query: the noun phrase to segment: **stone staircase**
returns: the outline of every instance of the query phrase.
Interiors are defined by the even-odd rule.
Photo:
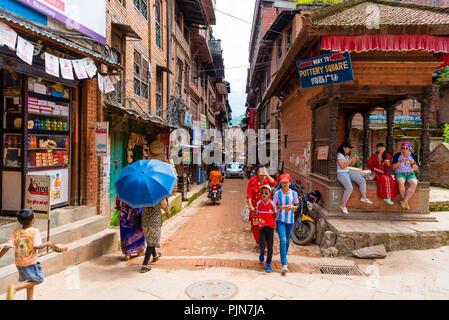
[[[40,250],[39,254],[40,256],[39,260],[43,267],[46,276],[63,271],[69,266],[81,263],[102,255],[116,251],[118,247],[118,236],[116,230],[109,228],[109,218],[96,214],[96,207],[82,207],[70,207],[52,210],[50,223],[51,227],[50,232],[50,240],[56,243],[61,243],[68,246],[68,250],[63,253],[57,253],[51,250],[47,253],[46,249]],[[14,250],[11,249],[0,261],[0,293],[5,292],[8,284],[17,282],[18,278],[18,274],[14,262]],[[11,233],[20,226],[17,222],[6,224],[0,226],[0,248],[7,242]],[[36,220],[35,227],[41,231],[42,241],[45,242],[47,238],[47,220]]]

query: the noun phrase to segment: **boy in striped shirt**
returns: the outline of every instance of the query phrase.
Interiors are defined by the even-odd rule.
[[[264,261],[264,249],[267,248],[266,272],[272,272],[271,264],[273,252],[273,242],[274,236],[275,220],[277,215],[277,211],[276,206],[271,199],[271,187],[268,185],[263,185],[260,189],[261,194],[263,198],[257,204],[257,211],[259,218],[259,243],[260,253],[259,260],[262,264]]]
[[[282,186],[282,189],[275,192],[273,199],[273,201],[279,211],[276,221],[276,229],[278,233],[280,241],[280,251],[281,261],[283,266],[281,271],[284,276],[288,271],[288,264],[287,255],[289,247],[290,239],[294,224],[294,210],[298,207],[299,201],[297,193],[290,189],[291,176],[287,174],[282,174],[280,177],[280,182]]]

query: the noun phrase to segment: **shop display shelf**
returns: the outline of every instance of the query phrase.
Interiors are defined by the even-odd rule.
[[[56,164],[58,165],[48,166],[28,166],[28,171],[41,171],[48,170],[61,169],[65,169],[69,167],[69,164]]]
[[[29,110],[28,114],[30,115],[42,117],[44,118],[45,117],[53,117],[64,118],[68,118],[68,115],[49,114],[40,113],[36,112],[30,112]],[[34,120],[30,118],[29,120]]]
[[[43,136],[48,135],[54,135],[67,136],[69,135],[69,131],[60,131],[46,130],[30,129],[29,131],[28,129],[28,134],[35,135]]]
[[[36,98],[40,100],[44,100],[53,102],[66,103],[70,103],[70,99],[64,98],[60,98],[49,95],[46,95],[33,92],[29,91],[28,94],[29,97]]]
[[[68,151],[68,148],[29,148],[28,151],[34,151],[49,150],[65,151]]]
[[[22,129],[12,128],[5,128],[1,130],[2,133],[7,134],[15,134],[19,135],[22,134]]]

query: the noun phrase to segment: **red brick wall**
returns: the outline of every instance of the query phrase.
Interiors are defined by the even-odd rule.
[[[93,206],[97,204],[98,178],[98,160],[94,153],[94,131],[95,123],[97,120],[97,92],[98,88],[97,79],[95,78],[90,80],[85,80],[82,90],[82,114],[81,118],[82,126],[82,149],[81,153],[82,183],[82,198],[81,203],[84,205]]]

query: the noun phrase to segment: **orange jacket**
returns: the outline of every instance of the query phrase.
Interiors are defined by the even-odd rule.
[[[220,183],[222,180],[222,174],[217,170],[215,170],[210,172],[210,178],[209,176],[210,185],[220,185]]]

